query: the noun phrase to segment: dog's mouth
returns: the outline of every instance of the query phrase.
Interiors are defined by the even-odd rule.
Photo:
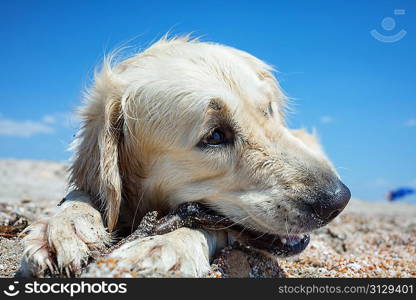
[[[156,231],[159,235],[183,226],[195,228],[204,228],[210,230],[225,230],[234,238],[243,244],[261,250],[263,250],[277,256],[285,257],[295,255],[301,253],[308,245],[310,238],[309,234],[299,234],[277,235],[259,232],[248,228],[242,225],[237,223],[202,204],[197,202],[183,203],[173,212],[159,220]]]
[[[298,254],[305,250],[310,240],[310,236],[307,234],[301,234],[279,235],[267,234],[258,232],[245,228],[240,225],[234,225],[226,230],[232,230],[231,235],[244,244],[258,249],[266,251],[274,255],[282,257],[286,257]]]

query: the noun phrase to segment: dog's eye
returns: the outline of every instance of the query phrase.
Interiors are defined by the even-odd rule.
[[[225,143],[226,139],[224,132],[218,129],[215,129],[209,136],[204,139],[204,142],[208,145],[219,145]]]
[[[199,147],[214,146],[219,146],[227,144],[230,144],[232,141],[232,132],[230,131],[217,128],[212,131],[205,137],[200,141],[198,145]]]

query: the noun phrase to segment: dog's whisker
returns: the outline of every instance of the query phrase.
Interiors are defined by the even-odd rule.
[[[224,230],[229,229],[236,225],[241,225],[242,221],[243,221],[249,218],[249,216],[245,216],[247,217],[240,218],[239,220],[235,221],[233,221],[233,223],[227,226],[216,228],[219,230]],[[227,220],[229,219],[227,217],[223,217],[222,219],[214,223],[214,226],[222,221]],[[245,229],[245,227],[242,228]]]
[[[142,201],[144,196],[144,192],[142,192],[137,203],[134,215],[133,214],[133,219],[131,225],[131,232],[134,232],[135,228],[134,229],[136,217],[138,213],[140,205],[142,204]]]
[[[350,169],[351,168],[340,166],[336,166],[335,168],[338,170],[345,170],[349,171]]]
[[[286,234],[288,234],[288,223],[287,216],[285,216],[285,226]]]
[[[255,240],[259,239],[266,235],[268,233],[262,233],[262,234],[256,237]]]

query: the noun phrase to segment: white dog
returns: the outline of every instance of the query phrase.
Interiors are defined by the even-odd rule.
[[[164,38],[141,53],[119,63],[106,60],[86,98],[81,113],[83,122],[74,144],[75,156],[70,169],[71,192],[56,215],[33,224],[26,238],[22,270],[25,275],[42,276],[47,272],[70,275],[79,274],[82,266],[110,243],[110,233],[120,236],[132,233],[145,213],[156,209],[164,215],[182,203],[197,201],[209,207],[216,213],[234,222],[237,227],[219,231],[183,228],[170,233],[128,243],[111,254],[127,265],[163,272],[174,269],[184,276],[202,276],[208,271],[211,257],[220,248],[227,244],[231,235],[243,241],[256,240],[259,248],[267,248],[267,243],[273,244],[276,253],[285,256],[301,252],[306,246],[308,239],[306,233],[328,223],[345,207],[350,197],[350,193],[321,149],[316,139],[301,130],[295,131],[289,130],[284,123],[285,98],[268,65],[248,53],[221,45],[182,38],[170,39]]]

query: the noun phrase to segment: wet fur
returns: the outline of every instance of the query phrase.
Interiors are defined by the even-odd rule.
[[[322,225],[307,207],[313,201],[313,196],[334,184],[339,176],[323,152],[316,138],[302,130],[289,130],[284,123],[284,112],[287,101],[269,65],[245,52],[221,45],[182,38],[169,39],[164,38],[139,54],[117,63],[111,55],[106,59],[101,70],[95,74],[94,83],[85,98],[85,104],[81,109],[82,126],[73,145],[75,153],[70,169],[70,187],[77,193],[69,195],[67,204],[53,217],[34,224],[25,240],[25,250],[22,273],[41,277],[49,268],[60,274],[77,274],[87,259],[110,242],[110,234],[124,235],[132,232],[144,214],[153,209],[165,213],[182,203],[192,201],[201,201],[245,227],[272,234],[308,232]],[[227,243],[225,233],[213,233],[184,229],[155,239],[129,243],[121,253],[129,264],[142,264],[146,268],[170,269],[180,260],[190,261],[179,269],[185,276],[201,276],[208,270],[210,258],[215,251]],[[197,147],[200,141],[215,125],[230,128],[235,138],[232,145],[217,149]]]

